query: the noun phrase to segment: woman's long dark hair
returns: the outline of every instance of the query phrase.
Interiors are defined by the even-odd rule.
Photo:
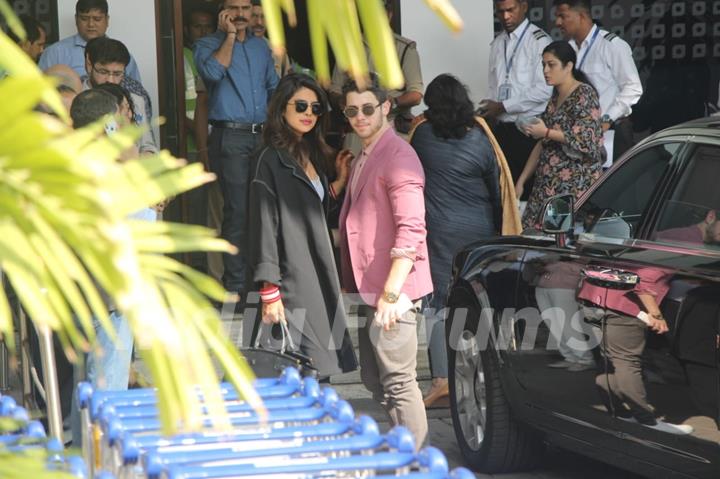
[[[325,141],[325,135],[327,120],[328,102],[326,94],[313,78],[307,75],[298,73],[291,73],[280,80],[273,94],[268,107],[267,119],[263,131],[263,139],[266,146],[270,146],[282,150],[288,150],[293,158],[300,164],[303,157],[307,156],[316,168],[321,168],[323,172],[328,173],[329,161],[333,151]],[[313,129],[298,139],[297,133],[286,123],[284,113],[288,103],[294,94],[302,88],[307,88],[315,93],[322,107],[323,114],[318,117],[317,122]]]
[[[555,41],[546,46],[542,54],[549,53],[558,58],[564,68],[571,61],[573,65],[572,74],[577,81],[590,85],[594,89],[596,89],[585,73],[577,68],[577,54],[570,44],[566,41]]]
[[[473,104],[469,97],[467,89],[457,78],[450,74],[440,74],[428,85],[424,97],[424,101],[428,108],[423,114],[431,126],[435,135],[444,139],[462,139],[467,133],[468,129],[475,125],[474,110]]]

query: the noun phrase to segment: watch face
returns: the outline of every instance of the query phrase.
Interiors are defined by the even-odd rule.
[[[384,294],[384,298],[386,302],[390,303],[394,303],[398,301],[399,297],[399,295],[395,293],[391,292],[385,292]]]

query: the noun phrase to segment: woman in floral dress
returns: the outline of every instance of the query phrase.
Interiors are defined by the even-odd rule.
[[[539,140],[532,152],[516,185],[518,199],[522,194],[525,182],[535,173],[535,181],[522,220],[524,229],[538,226],[540,220],[539,216],[546,200],[554,195],[572,193],[577,199],[601,176],[604,159],[603,135],[598,94],[583,72],[576,69],[577,56],[574,50],[565,40],[550,43],[543,51],[543,70],[547,84],[554,86],[553,93],[544,113],[537,121],[526,126],[523,132]]]

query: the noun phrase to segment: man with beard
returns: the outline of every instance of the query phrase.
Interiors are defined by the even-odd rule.
[[[246,214],[247,183],[250,154],[260,142],[263,125],[266,119],[267,102],[278,81],[270,48],[264,40],[253,35],[248,28],[252,10],[251,0],[225,0],[218,15],[218,31],[197,41],[193,47],[196,67],[207,88],[209,104],[209,122],[213,128],[208,142],[210,169],[217,174],[224,201],[222,229],[222,237],[239,249],[243,242]],[[245,262],[243,252],[237,255],[224,254],[224,267],[223,282],[226,289],[235,294],[243,291],[245,280]]]
[[[110,83],[121,85],[126,74],[131,57],[129,51],[121,41],[105,37],[99,37],[88,41],[86,48],[86,62],[85,67],[87,75],[84,79],[83,86],[86,90],[105,83]],[[159,151],[152,130],[149,125],[150,119],[146,113],[146,102],[144,97],[130,90],[134,123],[142,126],[146,129],[138,143],[139,152],[153,154]]]

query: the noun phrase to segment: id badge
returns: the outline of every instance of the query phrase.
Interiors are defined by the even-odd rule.
[[[507,100],[510,99],[511,93],[511,86],[509,83],[505,83],[499,86],[498,97],[498,101],[502,102]]]

